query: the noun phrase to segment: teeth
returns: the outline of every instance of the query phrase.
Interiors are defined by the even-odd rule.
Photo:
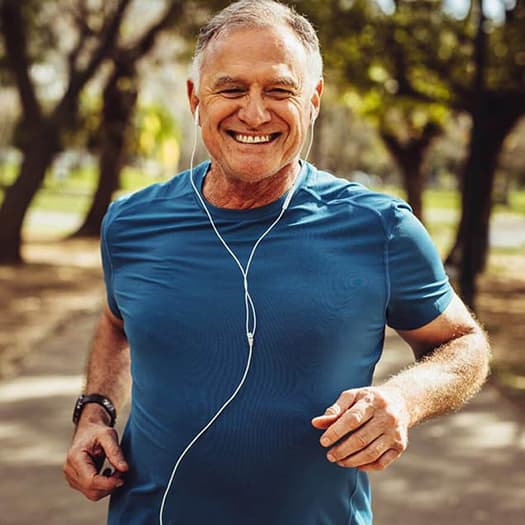
[[[257,136],[247,135],[235,134],[234,136],[235,140],[239,142],[248,144],[261,143],[266,143],[271,141],[271,135],[261,135]]]

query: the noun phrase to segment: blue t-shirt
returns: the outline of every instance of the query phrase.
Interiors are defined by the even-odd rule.
[[[337,178],[306,163],[291,203],[280,222],[259,245],[249,272],[250,291],[257,310],[257,328],[252,365],[246,383],[233,402],[183,459],[167,497],[163,516],[165,525],[367,525],[372,522],[367,474],[329,463],[319,441],[321,432],[312,427],[311,419],[325,410],[346,389],[369,385],[383,348],[385,324],[405,330],[423,326],[443,312],[453,295],[439,257],[428,235],[404,202]],[[113,203],[105,217],[102,234],[102,253],[109,306],[115,315],[122,318],[131,349],[132,405],[122,444],[130,469],[126,484],[111,497],[109,525],[150,525],[159,523],[159,507],[173,467],[184,448],[225,402],[239,382],[247,361],[243,279],[238,267],[217,238],[191,186],[188,171],[165,183],[154,185]],[[254,243],[280,213],[285,196],[273,203],[251,210],[223,209],[208,205],[219,230],[244,266]],[[206,162],[193,169],[196,183],[200,189],[210,163]]]

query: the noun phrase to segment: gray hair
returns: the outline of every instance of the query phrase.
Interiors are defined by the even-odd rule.
[[[312,83],[311,88],[313,90],[322,76],[323,65],[317,33],[310,22],[303,16],[297,13],[294,8],[273,0],[238,0],[222,10],[217,14],[200,30],[193,59],[192,70],[192,79],[197,90],[199,85],[201,68],[205,51],[211,41],[230,30],[242,28],[259,28],[272,27],[278,25],[286,25],[290,27],[303,46],[307,54],[309,75]]]

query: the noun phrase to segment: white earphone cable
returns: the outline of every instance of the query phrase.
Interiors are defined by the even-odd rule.
[[[248,344],[248,354],[245,369],[237,386],[233,392],[210,420],[195,436],[188,444],[178,458],[173,468],[163,495],[159,512],[159,525],[164,525],[163,518],[165,505],[177,471],[180,464],[187,453],[198,440],[213,424],[235,398],[244,384],[249,372],[252,360],[254,339],[257,326],[257,319],[255,306],[249,291],[248,275],[256,250],[262,241],[280,221],[289,205],[297,186],[300,181],[302,171],[306,168],[306,162],[313,143],[315,117],[311,119],[311,130],[309,142],[303,165],[286,197],[280,212],[277,217],[263,233],[254,244],[244,268],[236,255],[224,239],[218,230],[211,214],[193,179],[193,165],[197,147],[198,135],[198,105],[195,112],[193,145],[190,160],[190,182],[197,197],[207,216],[214,233],[238,266],[243,278],[245,310],[245,327]],[[252,321],[252,325],[250,330],[250,316]]]

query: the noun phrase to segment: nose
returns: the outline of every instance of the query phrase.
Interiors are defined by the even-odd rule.
[[[244,97],[242,105],[238,112],[238,118],[251,128],[257,128],[270,121],[271,115],[262,96],[258,94],[251,93],[245,97]]]

